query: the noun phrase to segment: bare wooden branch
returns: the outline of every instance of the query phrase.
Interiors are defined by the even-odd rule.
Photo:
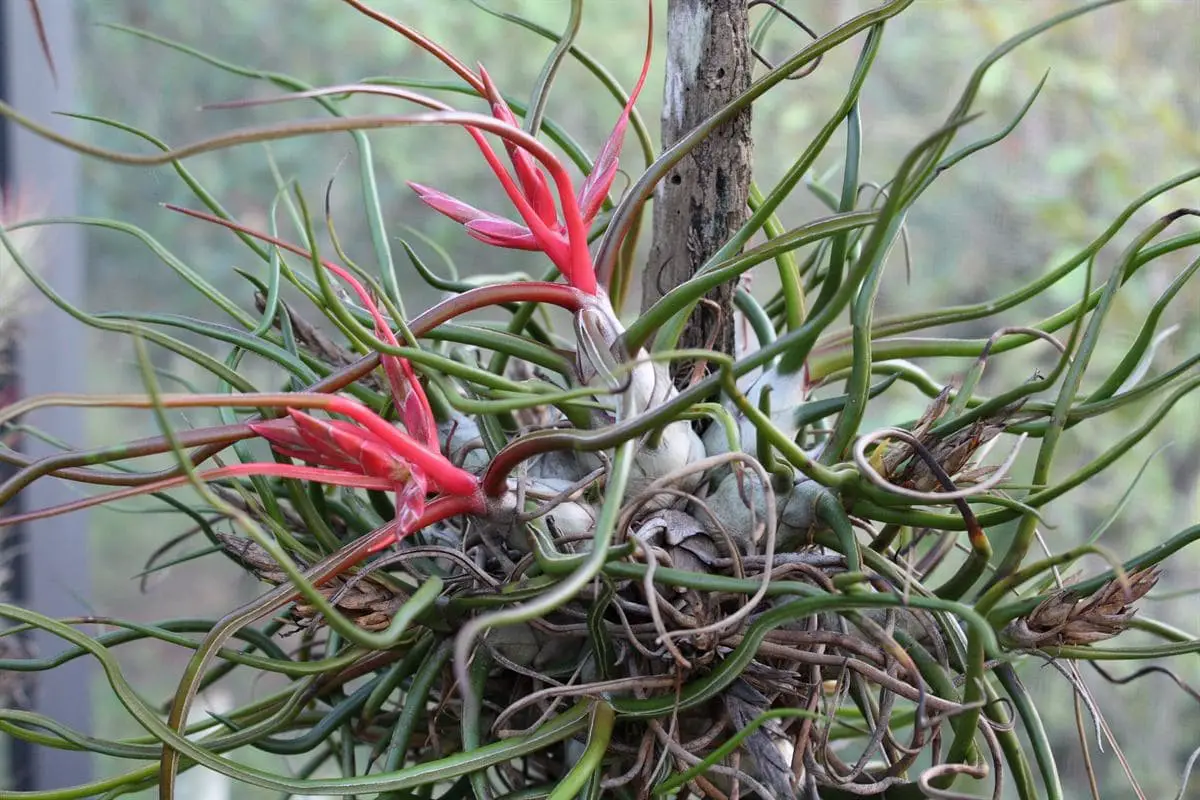
[[[643,310],[669,290],[687,280],[746,219],[752,157],[751,116],[748,108],[719,127],[668,174],[655,195],[653,244],[649,266],[643,277]],[[664,148],[673,144],[749,86],[752,72],[746,0],[670,0],[668,7],[668,47],[662,130]],[[700,304],[680,340],[681,347],[708,347],[732,354],[734,342],[732,303],[735,286],[729,283],[712,291],[709,297],[715,304]]]

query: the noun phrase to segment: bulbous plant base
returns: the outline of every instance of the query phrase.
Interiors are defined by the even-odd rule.
[[[359,677],[403,665],[413,677],[400,711],[363,714],[354,740],[391,765],[428,763],[462,751],[464,729],[496,742],[518,741],[581,702],[610,712],[603,762],[593,775],[605,789],[643,796],[664,786],[664,764],[675,764],[677,782],[698,796],[916,796],[959,775],[983,778],[977,736],[996,752],[1008,713],[971,695],[985,655],[1092,644],[1123,632],[1159,574],[1152,566],[1077,593],[1066,586],[1002,628],[965,625],[925,582],[952,557],[943,542],[918,550],[922,535],[898,544],[890,533],[848,518],[835,494],[807,477],[785,482],[744,452],[693,453],[689,444],[679,464],[627,486],[603,568],[581,590],[548,608],[479,629],[470,627],[494,608],[511,607],[575,570],[590,555],[611,465],[591,454],[556,449],[529,459],[510,482],[510,492],[483,515],[452,518],[419,531],[363,566],[318,585],[320,595],[362,630],[377,633],[391,628],[413,594],[406,587],[439,578],[445,589],[394,647],[366,652],[316,681],[312,700],[337,692]],[[995,470],[970,467],[974,455],[1016,411],[1009,407],[945,438],[933,432],[949,403],[943,391],[916,424],[910,437],[873,453],[881,478],[909,491],[930,490],[925,478],[954,472],[963,483],[987,480]],[[516,794],[563,784],[590,744],[582,730],[498,764],[489,780]],[[279,586],[289,579],[266,551],[246,538],[217,535],[224,552],[260,579]],[[479,427],[462,417],[439,426],[444,449],[458,464],[485,466]],[[287,609],[285,635],[299,635],[316,658],[330,634],[319,608],[302,599]],[[451,653],[466,635],[471,686],[464,689]],[[639,451],[643,465],[671,446],[661,437]],[[303,518],[289,519],[295,536],[310,536]],[[336,517],[329,520],[338,536],[349,535]],[[855,538],[854,523],[870,535]],[[970,571],[970,556],[956,568]]]
[[[344,688],[355,678],[400,663],[421,663],[404,705],[403,731],[394,711],[364,716],[355,727],[356,741],[392,764],[425,763],[462,750],[464,724],[495,741],[517,740],[577,703],[607,704],[615,711],[599,779],[608,791],[620,788],[641,797],[664,780],[663,764],[706,765],[686,782],[698,796],[796,797],[808,786],[873,796],[917,781],[917,760],[943,752],[957,718],[967,711],[961,688],[967,671],[958,623],[925,607],[874,609],[872,599],[928,595],[915,574],[877,556],[873,568],[852,574],[818,508],[828,493],[806,478],[778,493],[775,481],[749,455],[725,454],[650,487],[623,507],[608,563],[595,580],[552,611],[486,630],[474,643],[470,673],[481,704],[478,719],[468,720],[450,653],[466,622],[486,610],[518,600],[575,565],[589,553],[594,510],[606,491],[603,478],[583,471],[588,466],[560,453],[544,460],[557,474],[584,477],[574,483],[542,477],[541,459],[533,459],[521,488],[526,510],[443,523],[406,540],[353,574],[344,574],[319,587],[326,599],[366,631],[386,630],[409,597],[403,586],[440,575],[446,590],[395,648],[368,653],[319,679],[313,699]],[[497,766],[493,779],[512,793],[560,784],[580,758],[587,742],[583,732]],[[277,585],[287,578],[263,549],[239,537],[221,536],[224,551],[261,579]],[[286,614],[290,631],[317,652],[329,633],[313,604],[299,601]],[[838,737],[839,723],[826,728],[818,722],[851,714],[867,709],[860,723],[874,731],[867,746],[847,749]],[[863,609],[822,613],[826,599],[861,597]],[[895,732],[907,726],[913,733],[901,742]]]

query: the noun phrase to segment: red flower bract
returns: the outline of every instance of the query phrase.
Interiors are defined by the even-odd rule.
[[[361,425],[341,420],[322,420],[293,408],[287,409],[288,418],[249,424],[250,429],[268,441],[279,454],[335,470],[386,480],[396,494],[396,517],[391,524],[393,536],[380,542],[380,548],[415,530],[414,526],[424,511],[426,498],[430,485],[440,493],[467,498],[478,495],[478,478],[451,463],[440,453],[435,421],[424,392],[407,359],[385,353],[379,357],[392,391],[394,403],[401,413],[407,435],[368,410],[351,414]],[[327,262],[323,266],[351,286],[373,318],[376,335],[390,346],[398,346],[398,341],[365,287],[346,270]],[[331,397],[331,412],[346,401]]]
[[[489,245],[511,249],[542,251],[549,257],[569,284],[580,291],[594,296],[598,290],[596,275],[586,241],[571,232],[590,228],[617,174],[620,152],[633,105],[644,85],[650,62],[650,39],[648,35],[646,55],[638,81],[614,127],[601,149],[591,170],[578,193],[564,194],[560,191],[561,213],[545,174],[528,151],[510,139],[506,139],[505,146],[517,180],[505,170],[478,131],[471,131],[497,177],[512,200],[524,224],[475,207],[435,189],[412,182],[408,184],[428,206],[462,224],[471,236]],[[481,66],[479,77],[494,118],[514,128],[518,127],[516,118],[485,70]],[[553,165],[560,170],[566,169],[557,159]]]

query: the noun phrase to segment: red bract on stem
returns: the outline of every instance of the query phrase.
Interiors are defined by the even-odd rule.
[[[354,488],[395,491],[398,495],[397,519],[392,523],[396,538],[415,531],[425,509],[426,481],[440,496],[461,498],[464,502],[451,507],[482,511],[485,507],[477,477],[451,463],[443,454],[404,433],[360,403],[339,396],[300,392],[246,395],[164,395],[156,401],[163,408],[207,407],[247,408],[286,407],[290,419],[249,424],[251,429],[272,443],[282,454],[319,464],[317,468],[269,462],[235,465],[198,472],[200,480],[260,475],[305,480]],[[72,511],[120,499],[183,485],[189,478],[179,476],[0,520],[1,526]],[[148,397],[110,396],[90,399],[89,403],[116,407],[149,408],[155,404]],[[338,420],[324,421],[299,412],[299,408],[318,409],[348,417],[359,426]]]
[[[587,224],[580,215],[573,185],[561,161],[532,136],[524,132],[484,72],[481,91],[492,102],[493,116],[486,125],[462,123],[462,127],[471,136],[524,222],[524,227],[493,213],[481,211],[430,188],[409,182],[425,202],[465,225],[472,235],[489,244],[545,252],[570,284],[590,295],[596,294],[596,285],[587,246]],[[350,84],[310,90],[266,99],[250,99],[207,105],[209,109],[245,107],[305,98],[356,93],[387,95],[410,101],[438,111],[453,112],[452,107],[435,99],[404,89],[366,84]],[[514,181],[483,134],[484,129],[503,138],[520,183]],[[544,177],[532,161],[531,154],[546,166],[553,177],[563,206],[565,225],[558,223],[555,200]]]
[[[380,359],[393,393],[393,402],[400,411],[408,433],[435,450],[439,447],[434,417],[426,395],[408,360],[392,354],[381,354]],[[339,266],[323,261],[322,265],[350,285],[374,320],[376,335],[391,347],[399,347],[399,342],[367,290],[354,276]]]
[[[485,513],[486,504],[479,492],[469,496],[445,495],[434,498],[422,511],[405,526],[401,526],[399,519],[369,534],[368,537],[376,539],[368,548],[369,554],[384,549],[405,536],[455,516]]]
[[[582,292],[573,287],[562,284],[540,281],[518,281],[477,287],[446,299],[434,307],[414,318],[410,326],[415,335],[422,335],[442,324],[463,314],[496,305],[521,302],[545,303],[558,306],[573,313],[594,301]]]
[[[0,502],[18,492],[38,477],[52,474],[63,479],[100,485],[143,485],[173,476],[174,470],[166,470],[150,475],[95,471],[84,467],[92,464],[158,454],[170,451],[170,444],[164,437],[158,436],[130,442],[115,448],[62,453],[31,461],[11,452],[2,459],[22,468],[0,487]],[[542,282],[522,282],[479,287],[452,297],[414,318],[409,325],[414,335],[421,336],[440,325],[466,313],[498,304],[528,301],[555,304],[575,313],[586,301],[586,296],[571,287],[562,284]],[[234,443],[257,435],[245,423],[178,432],[177,438],[183,446],[197,448],[188,457],[193,464],[198,464]],[[306,390],[311,393],[336,392],[380,366],[380,352],[370,352],[355,362],[330,374]],[[283,242],[278,245],[308,255],[305,251]],[[235,223],[228,223],[229,227],[248,230]],[[176,209],[199,216],[198,212]],[[224,225],[228,221],[213,218]]]
[[[553,304],[575,313],[588,302],[588,296],[574,287],[541,281],[521,281],[477,287],[449,298],[414,318],[409,325],[414,335],[420,336],[462,314],[499,304],[521,302],[537,302]],[[221,218],[211,214],[166,203],[164,208],[241,232],[310,260],[312,255],[308,250],[235,221]],[[321,261],[324,267],[334,269],[338,267],[327,261]]]
[[[502,184],[525,224],[521,225],[491,212],[481,210],[430,187],[410,182],[410,187],[432,208],[462,224],[470,235],[487,244],[510,249],[541,250],[557,267],[569,284],[590,295],[598,292],[595,270],[586,241],[586,234],[610,189],[618,168],[619,156],[630,114],[648,74],[652,42],[653,16],[651,7],[646,53],[638,80],[614,127],[601,149],[591,171],[577,196],[572,188],[565,189],[558,177],[565,169],[556,156],[550,162],[538,155],[539,160],[555,175],[561,204],[561,219],[547,181],[533,159],[526,144],[512,137],[505,137],[505,146],[520,185],[520,190],[489,149],[482,151],[489,165]],[[516,118],[482,65],[478,75],[496,120],[517,128]]]

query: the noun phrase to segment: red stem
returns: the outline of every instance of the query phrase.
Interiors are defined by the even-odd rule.
[[[410,528],[401,532],[397,535],[393,533],[391,538],[381,537],[379,541],[372,543],[366,552],[374,553],[411,534],[451,517],[468,514],[482,514],[487,510],[486,502],[480,493],[477,491],[468,496],[448,495],[440,496],[431,501]]]
[[[507,490],[507,479],[518,464],[537,455],[569,447],[571,434],[555,430],[536,431],[514,440],[500,450],[487,467],[482,478],[481,485],[485,495],[492,498],[501,497]]]
[[[414,318],[410,326],[415,335],[421,335],[465,313],[494,305],[521,302],[549,303],[575,313],[593,300],[574,287],[558,283],[535,281],[522,281],[505,284],[498,284],[478,287],[449,298]]]
[[[477,287],[452,297],[417,316],[408,325],[415,336],[422,336],[446,322],[464,313],[493,305],[516,302],[542,302],[556,305],[575,313],[589,301],[589,297],[582,291],[572,286],[556,283],[537,281],[521,281],[510,283]],[[195,218],[210,222],[248,235],[308,259],[313,257],[308,250],[235,221],[226,219],[207,213],[167,203],[164,208]],[[366,374],[378,364],[377,359],[371,366],[344,383],[339,388]],[[321,264],[328,268],[337,266],[323,260]],[[379,358],[377,353],[367,357]]]
[[[391,481],[346,471],[267,462],[240,464],[206,470],[196,474],[204,482],[226,478],[260,475],[314,481],[334,485],[385,491],[394,488]],[[57,505],[53,507],[0,518],[0,528],[80,510],[115,501],[165,490],[187,484],[191,480],[186,474],[146,484],[127,488]]]
[[[365,15],[383,24],[407,38],[419,47],[434,56],[472,87],[480,95],[484,94],[483,82],[462,62],[449,52],[409,26],[381,12],[375,10],[358,0],[342,0]]]

